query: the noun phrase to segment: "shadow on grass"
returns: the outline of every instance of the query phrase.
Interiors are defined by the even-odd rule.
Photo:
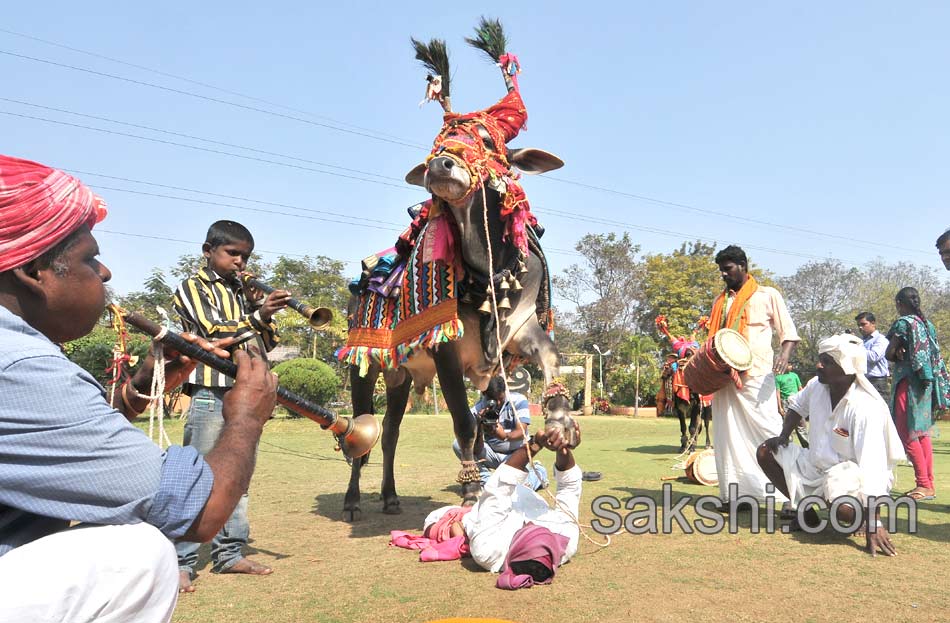
[[[680,454],[679,447],[675,445],[655,445],[651,446],[638,446],[627,448],[626,451],[647,454],[665,454],[673,456]]]
[[[433,500],[428,496],[399,496],[401,514],[389,515],[382,512],[383,503],[380,493],[369,493],[363,492],[360,503],[361,518],[351,523],[350,537],[355,538],[375,537],[389,534],[391,530],[421,531],[425,517],[435,509],[446,505],[442,502]],[[344,493],[327,493],[315,496],[311,513],[339,523],[344,522]]]

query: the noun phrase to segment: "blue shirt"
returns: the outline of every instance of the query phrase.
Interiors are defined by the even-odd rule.
[[[862,337],[863,343],[867,353],[867,371],[866,376],[871,377],[889,377],[889,372],[888,363],[885,357],[885,353],[889,343],[887,339],[879,332],[875,330],[871,335]]]
[[[499,422],[506,431],[515,430],[516,420],[524,423],[526,431],[530,421],[530,413],[529,404],[525,396],[516,392],[508,392],[507,400],[500,410],[499,417]],[[512,441],[499,439],[494,437],[490,438],[486,437],[485,442],[496,452],[507,454],[512,452],[523,445],[525,439],[520,439]],[[472,412],[477,415],[482,409],[488,406],[488,401],[483,395],[473,407]]]
[[[87,372],[67,359],[53,342],[0,305],[0,556],[19,546],[67,528],[71,521],[112,525],[149,522],[173,540],[184,535],[205,504],[212,488],[213,474],[206,462],[193,448],[171,447],[164,452],[107,403],[103,387]]]

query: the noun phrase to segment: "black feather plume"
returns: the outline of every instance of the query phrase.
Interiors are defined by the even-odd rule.
[[[438,39],[431,39],[428,45],[411,37],[411,42],[415,52],[415,58],[420,61],[430,73],[441,76],[442,84],[442,94],[445,98],[450,96],[450,73],[448,51],[444,40]]]
[[[472,46],[485,52],[495,63],[507,50],[507,42],[503,27],[498,19],[488,19],[483,16],[480,20],[479,24],[475,29],[476,38],[466,38],[466,42]]]

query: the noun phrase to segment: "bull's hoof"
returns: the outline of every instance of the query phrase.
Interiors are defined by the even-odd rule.
[[[398,497],[394,497],[390,499],[384,499],[384,502],[382,512],[388,515],[397,515],[402,514],[402,511]]]
[[[351,508],[344,508],[342,516],[343,521],[347,523],[351,523],[359,521],[362,519],[362,515],[360,507],[353,507]]]

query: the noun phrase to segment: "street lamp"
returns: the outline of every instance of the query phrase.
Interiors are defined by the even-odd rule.
[[[600,393],[600,398],[603,399],[604,395],[603,370],[603,357],[608,356],[612,353],[610,349],[604,352],[602,352],[597,344],[593,344],[594,350],[598,353],[599,357],[599,369],[600,373],[599,377]]]

